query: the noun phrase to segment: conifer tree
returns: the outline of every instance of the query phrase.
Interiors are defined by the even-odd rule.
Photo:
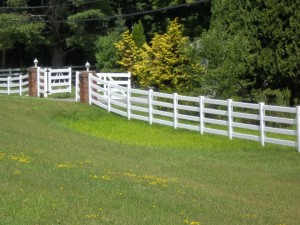
[[[96,59],[97,63],[96,64],[98,69],[104,72],[116,72],[120,70],[120,65],[116,62],[121,59],[117,53],[117,49],[115,45],[121,38],[121,34],[126,30],[125,21],[121,16],[121,9],[119,9],[118,12],[118,16],[115,22],[115,26],[112,31],[110,31],[104,36],[100,36],[97,41],[96,44],[96,48],[97,50],[96,55]]]
[[[135,74],[134,69],[134,65],[136,61],[136,58],[138,53],[138,49],[133,39],[132,35],[129,30],[127,30],[121,35],[121,39],[119,42],[115,43],[115,45],[117,49],[117,53],[120,57],[121,58],[117,63],[122,66],[121,67],[127,71],[130,71],[134,76]]]
[[[136,48],[140,48],[142,47],[145,42],[146,44],[146,39],[144,33],[144,29],[143,25],[141,21],[137,22],[139,23],[134,24],[132,32],[132,37],[134,41],[136,46],[138,47]]]
[[[194,73],[198,79],[205,71],[204,68],[199,65],[194,65],[184,50],[188,43],[188,38],[183,36],[181,30],[181,26],[178,22],[178,19],[171,22],[166,33],[161,35],[157,34],[152,38],[151,45],[144,44],[139,55],[139,59],[134,66],[134,70],[139,80],[141,85],[145,87],[150,86],[160,89],[161,91],[186,93],[190,91],[191,88],[189,84],[195,79]]]

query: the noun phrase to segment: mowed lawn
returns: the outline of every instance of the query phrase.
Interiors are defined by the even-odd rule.
[[[134,121],[111,114],[99,108],[78,103],[61,102],[34,98],[0,96],[0,224],[5,225],[92,224],[159,225],[187,224],[194,225],[241,225],[245,224],[276,225],[300,225],[300,155],[295,148],[272,145],[261,147],[259,143],[236,139],[231,141],[224,137],[213,135],[202,135],[198,133]]]

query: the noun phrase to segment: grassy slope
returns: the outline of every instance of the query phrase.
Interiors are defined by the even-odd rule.
[[[295,149],[269,145],[263,149],[258,143],[239,140],[230,141],[223,137],[206,135],[159,126],[153,126],[137,121],[128,121],[123,118],[109,114],[98,108],[77,104],[34,99],[0,96],[0,224],[156,224],[220,224],[297,224],[300,220],[300,194],[299,190],[300,180],[300,157]]]

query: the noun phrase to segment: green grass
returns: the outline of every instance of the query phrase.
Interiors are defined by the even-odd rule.
[[[124,118],[108,113],[98,108],[74,103],[50,101],[46,99],[0,96],[0,224],[123,224],[163,225],[175,224],[230,225],[234,224],[241,225],[246,224],[297,225],[300,220],[300,194],[299,190],[300,180],[300,155],[294,148],[269,145],[262,147],[256,142],[237,140],[230,141],[225,137],[210,135],[202,135],[198,133],[161,126],[151,125],[138,121],[128,121]]]

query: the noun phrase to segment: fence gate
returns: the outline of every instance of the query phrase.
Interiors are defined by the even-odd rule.
[[[38,96],[42,95],[45,97],[52,94],[61,93],[71,93],[72,71],[71,67],[70,67],[66,69],[60,69],[42,68],[38,68],[37,74],[38,78],[37,84],[38,88]]]
[[[108,83],[109,83],[120,86],[127,87],[125,88],[131,87],[131,73],[129,72],[127,73],[96,73],[97,77],[104,81],[105,83],[102,85],[105,91],[104,94],[105,97],[107,92],[108,87]],[[111,90],[109,91],[116,93],[125,97],[127,96],[127,93],[117,88],[111,88]],[[115,99],[119,99],[119,97],[114,96],[111,98]]]
[[[126,91],[122,90],[118,88],[112,88],[114,87],[109,88],[109,85],[113,85],[121,87],[130,88],[131,88],[131,74],[132,73],[129,72],[125,73],[97,73],[95,74],[97,78],[102,82],[100,84],[98,81],[97,85],[99,86],[98,94],[102,96],[106,99],[108,98],[107,93],[108,95],[108,89],[112,96],[112,99],[124,99],[127,95]],[[76,78],[75,87],[75,101],[80,101],[80,83],[79,79],[80,73],[78,70],[75,77]]]

